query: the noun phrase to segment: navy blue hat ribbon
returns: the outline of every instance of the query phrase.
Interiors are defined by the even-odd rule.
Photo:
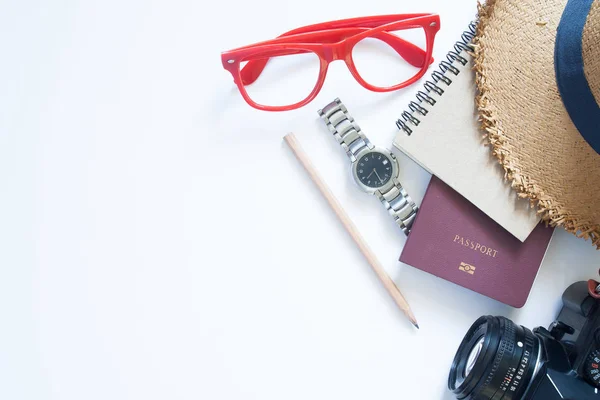
[[[584,72],[584,64],[582,52],[582,40],[584,28],[593,0],[569,0],[562,15],[557,31],[554,56],[556,81],[563,103],[573,123],[583,137],[596,152],[600,154],[600,109],[591,90]]]

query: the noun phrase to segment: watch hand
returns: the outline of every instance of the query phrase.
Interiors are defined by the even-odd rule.
[[[374,168],[373,170],[366,178],[366,179],[370,178],[371,175],[375,172],[376,172]]]
[[[376,171],[374,168],[373,173],[374,171],[377,177],[380,181],[382,184],[383,182],[383,181]]]

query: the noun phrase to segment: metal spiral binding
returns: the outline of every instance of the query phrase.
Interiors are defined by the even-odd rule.
[[[418,91],[416,95],[416,101],[411,101],[408,106],[408,110],[403,111],[400,117],[396,122],[397,129],[405,131],[409,136],[413,131],[409,125],[415,126],[419,125],[420,121],[415,114],[419,114],[424,117],[428,112],[428,106],[434,106],[437,100],[434,96],[442,96],[444,92],[441,83],[448,87],[452,83],[452,79],[448,76],[447,71],[455,75],[459,75],[459,71],[453,63],[457,62],[465,66],[468,61],[462,54],[473,49],[470,43],[475,36],[477,21],[472,21],[469,25],[468,29],[462,33],[461,38],[447,54],[446,59],[441,61],[438,66],[438,70],[432,72],[430,80],[427,80],[423,86],[423,90]]]

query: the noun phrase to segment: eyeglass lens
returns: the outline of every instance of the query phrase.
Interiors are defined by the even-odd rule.
[[[257,104],[268,106],[283,106],[295,104],[308,97],[318,82],[320,67],[320,58],[313,52],[281,52],[267,55],[268,61],[261,73],[255,81],[244,86],[249,97]],[[252,60],[259,61],[267,57],[253,57]],[[247,65],[248,60],[242,63],[241,68]],[[256,68],[251,63],[250,68]]]
[[[426,40],[424,28],[418,27],[381,33],[361,40],[353,47],[351,55],[358,74],[370,85],[383,88],[390,87],[403,83],[417,75],[422,68],[426,52]]]

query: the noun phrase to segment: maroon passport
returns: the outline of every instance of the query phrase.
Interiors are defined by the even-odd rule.
[[[553,233],[553,228],[547,227],[542,223],[535,228],[524,242],[520,241],[470,202],[435,176],[432,176],[419,211],[400,257],[400,261],[444,279],[519,309],[525,304],[545,254]]]

